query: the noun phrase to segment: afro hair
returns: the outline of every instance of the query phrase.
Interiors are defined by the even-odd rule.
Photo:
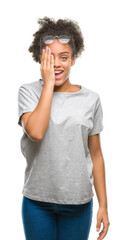
[[[56,22],[54,18],[50,18],[45,16],[44,18],[39,18],[38,20],[38,24],[40,24],[39,29],[38,31],[37,31],[33,34],[34,38],[32,43],[29,48],[28,51],[32,53],[32,58],[33,56],[34,61],[41,63],[41,59],[40,58],[42,50],[42,48],[46,45],[43,43],[41,43],[40,39],[45,36],[48,35],[58,36],[61,35],[70,35],[71,37],[71,39],[68,44],[69,44],[72,50],[72,59],[75,55],[76,58],[80,56],[85,47],[84,46],[84,39],[82,33],[78,24],[77,21],[68,19],[69,18],[62,19],[58,19]]]

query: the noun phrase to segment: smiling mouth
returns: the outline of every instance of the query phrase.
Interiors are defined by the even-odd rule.
[[[55,75],[55,78],[58,79],[62,77],[64,71],[62,71],[58,73],[56,71]]]

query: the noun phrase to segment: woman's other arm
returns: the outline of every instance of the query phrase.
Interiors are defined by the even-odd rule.
[[[97,196],[99,203],[99,209],[97,215],[97,226],[96,224],[97,229],[100,229],[101,224],[101,220],[104,224],[103,229],[99,236],[98,240],[99,240],[103,239],[106,234],[107,234],[109,223],[107,205],[107,199],[106,188],[105,173],[105,169],[104,160],[101,148],[100,141],[100,136],[101,135],[97,134],[88,137],[88,147],[90,151],[91,156],[93,163],[93,169],[94,185]]]

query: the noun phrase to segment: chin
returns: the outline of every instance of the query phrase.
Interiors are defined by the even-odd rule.
[[[58,86],[62,85],[64,82],[64,80],[60,79],[58,80],[57,78],[55,81],[55,85]]]

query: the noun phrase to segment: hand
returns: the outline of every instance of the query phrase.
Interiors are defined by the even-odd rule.
[[[101,222],[103,222],[103,228],[101,232],[99,234],[99,238],[98,236],[97,240],[101,240],[104,239],[105,235],[106,236],[108,229],[108,228],[110,224],[109,220],[108,215],[107,209],[102,207],[99,207],[99,209],[97,213],[97,223],[96,228],[100,229],[101,225]]]
[[[41,66],[40,68],[42,76],[44,83],[44,85],[50,85],[50,84],[54,86],[55,82],[55,78],[54,65],[54,58],[52,54],[51,56],[51,52],[50,48],[47,48],[47,46],[44,50],[44,52],[42,52],[41,62]]]

